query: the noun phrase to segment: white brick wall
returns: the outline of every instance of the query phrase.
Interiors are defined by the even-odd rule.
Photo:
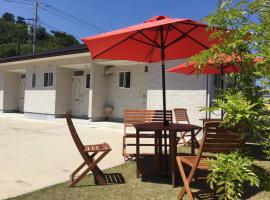
[[[118,118],[124,118],[124,109],[146,109],[147,96],[147,90],[146,92],[147,87],[146,83],[147,75],[149,73],[144,73],[144,65],[130,65],[126,66],[118,66],[114,67],[114,74],[108,76],[108,95],[107,99],[106,104],[113,106],[113,116],[111,117]],[[119,88],[119,72],[123,71],[131,72],[131,88]]]
[[[56,90],[55,92],[57,78],[56,73],[56,69],[54,66],[40,67],[36,67],[29,69],[27,69],[26,74],[25,96],[25,99],[24,112],[34,113],[49,114],[55,114],[55,108]],[[44,73],[47,72],[53,72],[54,74],[53,86],[45,87],[44,86]],[[36,73],[36,87],[32,89],[32,73]]]
[[[123,118],[125,109],[129,108],[138,109],[162,109],[162,102],[161,63],[148,64],[150,72],[144,73],[144,65],[137,65],[115,66],[113,75],[104,75],[105,66],[95,63],[91,69],[91,89],[85,95],[89,97],[88,102],[89,108],[85,109],[85,114],[94,119],[99,119],[104,118],[104,107],[107,105],[113,107],[113,118]],[[72,70],[58,67],[54,64],[43,63],[42,65],[26,67],[25,104],[24,111],[31,113],[56,114],[62,114],[66,111],[71,109]],[[166,73],[167,109],[171,109],[179,107],[187,108],[192,123],[202,124],[198,119],[204,117],[205,113],[198,112],[200,108],[206,105],[206,76],[201,74],[198,78],[197,75],[189,76],[171,73]],[[0,106],[10,110],[18,109],[18,89],[19,73],[6,72],[4,77],[0,75]],[[119,76],[119,71],[131,71],[131,89],[118,88]],[[43,81],[44,72],[54,72],[54,85],[51,87],[44,88]],[[167,68],[180,63],[182,61],[170,61],[166,63]],[[36,87],[32,89],[32,73],[36,73]],[[3,88],[4,90],[4,99],[1,104],[1,97],[3,100]]]
[[[199,111],[201,107],[206,106],[206,76],[204,75],[196,76],[198,75],[186,75],[171,73],[166,72],[166,101],[167,109],[181,108],[185,108],[188,110],[188,114],[190,118],[191,123],[202,125],[199,119],[205,117],[205,113]],[[149,72],[147,100],[147,109],[162,109],[162,94],[161,63],[152,63],[149,68]],[[177,64],[182,61],[178,60],[179,61],[168,61],[166,64],[166,69]]]

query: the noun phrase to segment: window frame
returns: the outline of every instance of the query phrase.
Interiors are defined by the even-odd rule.
[[[54,72],[50,71],[48,72],[44,72],[43,75],[43,86],[44,88],[53,87],[54,85]],[[49,75],[48,76],[47,81],[47,85],[45,85],[45,74]],[[51,78],[52,83],[50,85],[50,73],[52,76],[52,80]]]
[[[85,79],[85,88],[87,89],[91,89],[91,73],[87,73]],[[88,80],[87,79],[89,75],[89,81],[88,83]],[[89,88],[88,86],[87,88],[88,84],[89,83]]]
[[[119,71],[118,80],[118,88],[123,89],[131,89],[132,77],[131,76],[131,71]],[[126,87],[126,73],[129,73],[130,74],[129,77],[129,87]],[[121,75],[119,74],[124,73],[123,80],[123,87],[120,86],[120,77]]]

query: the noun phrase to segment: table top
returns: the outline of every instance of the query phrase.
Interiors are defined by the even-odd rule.
[[[166,130],[171,131],[169,130],[176,131],[184,131],[182,132],[188,131],[192,131],[197,129],[201,129],[201,127],[196,125],[190,124],[182,124],[172,123],[168,125],[164,125],[163,123],[158,122],[154,122],[152,123],[134,124],[135,129],[141,131],[153,131]]]

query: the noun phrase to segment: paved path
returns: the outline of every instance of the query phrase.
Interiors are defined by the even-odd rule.
[[[12,116],[0,116],[0,199],[11,197],[26,193],[54,184],[68,180],[69,175],[82,161],[82,160],[72,140],[69,132],[64,120],[50,121],[33,120]],[[94,123],[91,125],[78,125],[78,122],[76,126],[82,140],[85,144],[100,143],[105,141],[111,145],[112,151],[100,164],[101,168],[108,168],[123,163],[123,158],[121,153],[123,129],[121,124],[107,123],[105,128],[103,123]]]

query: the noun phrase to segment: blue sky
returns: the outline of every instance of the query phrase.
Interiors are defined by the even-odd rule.
[[[144,20],[156,15],[164,15],[181,18],[189,18],[199,20],[215,10],[216,6],[216,0],[41,0],[42,9],[40,9],[39,16],[41,22],[46,24],[48,30],[56,29],[67,32],[74,35],[77,39],[103,32],[102,30],[111,30],[143,22]],[[33,18],[33,5],[31,5],[33,0],[0,0],[0,16],[5,12],[11,12],[17,16],[22,16],[26,18]],[[77,18],[82,19],[88,24],[86,29],[86,27],[72,23],[71,20],[66,20],[67,17],[63,18],[63,14],[70,14]],[[97,26],[103,28],[97,30],[92,26]],[[83,23],[78,21],[75,23]]]

